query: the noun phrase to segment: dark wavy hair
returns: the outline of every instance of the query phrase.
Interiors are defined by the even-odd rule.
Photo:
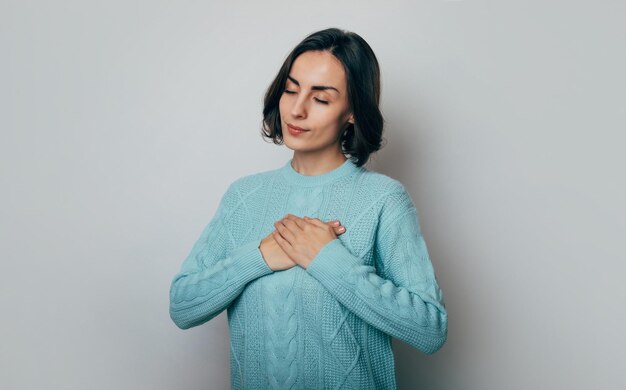
[[[279,107],[279,101],[284,91],[287,77],[296,58],[301,54],[307,51],[327,51],[336,57],[343,65],[347,79],[348,99],[354,119],[354,124],[350,123],[341,136],[340,143],[344,155],[348,155],[357,166],[361,166],[367,162],[371,154],[379,150],[385,144],[382,136],[384,121],[379,105],[381,89],[379,64],[373,51],[366,41],[355,33],[335,28],[328,28],[311,34],[299,43],[286,58],[278,73],[266,92],[264,99],[262,130],[262,137],[271,141],[275,144],[280,145],[284,144]]]

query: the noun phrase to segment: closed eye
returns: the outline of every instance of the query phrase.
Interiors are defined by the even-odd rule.
[[[317,98],[313,99],[320,103],[326,105],[330,103],[327,101],[321,100]],[[294,94],[297,92],[285,89],[284,92],[288,94]]]

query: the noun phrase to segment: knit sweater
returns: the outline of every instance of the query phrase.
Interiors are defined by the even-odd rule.
[[[417,208],[401,182],[386,175],[357,166],[349,158],[340,166],[323,174],[310,176],[300,174],[291,166],[291,158],[285,165],[276,169],[248,175],[233,181],[225,192],[213,217],[196,241],[170,285],[170,317],[179,328],[186,329],[204,324],[226,309],[229,328],[231,383],[233,389],[396,389],[396,382],[391,337],[399,339],[429,355],[440,349],[447,339],[447,312],[420,227]],[[298,266],[282,271],[271,271],[259,249],[261,240],[275,229],[274,224],[288,213],[301,217],[308,216],[326,222],[337,219],[346,228],[345,232],[324,245],[305,269]]]

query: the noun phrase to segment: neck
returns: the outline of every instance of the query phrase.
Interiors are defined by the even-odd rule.
[[[347,159],[344,154],[340,152],[329,156],[323,156],[295,152],[292,158],[292,166],[295,171],[303,175],[312,176],[323,174],[337,168],[344,163]]]

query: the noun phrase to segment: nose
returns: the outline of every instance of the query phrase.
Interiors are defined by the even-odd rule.
[[[295,98],[295,100],[292,107],[291,112],[292,117],[297,118],[306,118],[306,95],[304,94],[300,94],[296,100]]]

